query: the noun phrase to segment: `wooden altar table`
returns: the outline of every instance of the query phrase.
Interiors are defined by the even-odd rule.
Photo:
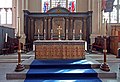
[[[35,59],[85,59],[85,52],[84,54],[85,48],[85,41],[81,40],[36,40],[35,42],[34,40],[35,50]]]

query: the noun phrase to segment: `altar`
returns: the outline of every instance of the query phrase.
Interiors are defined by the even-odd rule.
[[[56,42],[55,43],[56,44],[51,47],[54,48],[53,46],[60,45],[58,48],[60,48],[60,49],[65,47],[63,45],[65,44],[65,46],[66,49],[68,50],[68,48],[70,49],[71,48],[70,46],[72,46],[74,45],[76,50],[80,47],[78,46],[80,45],[76,45],[76,43],[81,45],[83,42],[79,39],[86,41],[87,45],[91,45],[90,44],[90,37],[92,30],[91,31],[92,25],[92,12],[71,12],[67,9],[62,7],[56,7],[47,11],[47,13],[41,13],[31,12],[27,10],[24,10],[24,30],[26,37],[26,48],[29,50],[33,50],[33,43],[38,44],[35,40],[41,40],[43,41],[39,41],[40,46],[42,42],[43,43],[48,43],[47,46],[51,46],[51,44],[54,44],[54,43],[54,42],[49,40],[53,40]],[[48,54],[49,51],[51,51],[50,53],[55,53],[55,52],[48,49],[44,48],[47,50],[49,50],[48,52],[44,52]],[[75,52],[70,50],[65,53],[67,54],[70,52],[75,53]],[[87,46],[87,49],[85,50],[89,51],[89,46]],[[64,40],[62,41],[55,41],[56,40],[60,40],[58,39]],[[64,57],[64,56],[60,55],[63,59]],[[44,41],[47,40],[48,40],[48,42]],[[66,46],[68,46],[68,43],[69,45],[69,47],[67,47]],[[67,41],[63,41],[65,40],[67,40]],[[38,53],[37,51],[36,55]],[[50,55],[49,55],[50,57],[52,56]],[[78,41],[73,41],[76,40]],[[42,45],[45,46],[47,45]],[[64,55],[64,52],[62,52],[63,53]],[[63,42],[64,44],[62,44]],[[38,47],[37,45],[36,46],[37,47]],[[64,49],[63,51],[65,51]],[[57,58],[56,56],[55,58]],[[65,57],[66,58],[66,55]]]
[[[35,59],[85,59],[85,52],[84,54],[85,50],[85,41],[81,40],[36,40],[35,42],[34,40],[35,50]]]

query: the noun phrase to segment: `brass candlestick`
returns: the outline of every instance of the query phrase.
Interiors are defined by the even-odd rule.
[[[58,37],[60,41],[61,39],[61,32],[59,32],[63,29],[62,28],[61,29],[59,25],[57,29],[58,31]]]
[[[105,35],[104,40],[104,51],[103,49],[104,57],[104,62],[101,64],[100,69],[104,71],[110,71],[110,69],[106,61],[106,55],[107,51],[106,44],[106,39],[107,39]]]
[[[15,71],[18,72],[22,71],[26,68],[21,64],[21,49],[20,38],[22,37],[18,36],[17,35],[18,43],[18,65],[16,67]]]
[[[101,64],[100,69],[104,71],[110,71],[109,65],[107,63],[106,59],[107,47],[107,19],[105,22],[106,31],[105,29],[105,34],[103,38],[104,38],[104,51],[103,49],[104,57],[104,62]]]

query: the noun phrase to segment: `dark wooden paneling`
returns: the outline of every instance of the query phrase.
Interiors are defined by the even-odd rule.
[[[3,48],[5,40],[5,36],[7,32],[8,34],[8,36],[12,38],[16,37],[15,36],[15,29],[14,28],[4,27],[5,26],[0,26],[0,50]],[[1,51],[0,53],[1,55]]]
[[[34,26],[34,24],[31,26],[31,23],[35,23],[34,21],[32,22],[30,22],[30,19],[34,20],[35,19],[44,19],[42,20],[44,24],[43,25],[44,29],[45,27],[46,33],[46,39],[51,39],[51,29],[53,28],[52,25],[52,19],[55,18],[64,18],[62,19],[66,18],[68,20],[64,22],[66,23],[65,24],[64,26],[65,30],[67,29],[68,29],[68,39],[72,40],[73,38],[73,30],[75,27],[75,20],[82,20],[81,26],[78,27],[82,29],[83,36],[82,34],[83,38],[83,40],[87,41],[87,45],[91,44],[90,43],[90,38],[91,30],[90,32],[92,25],[92,12],[78,12],[74,13],[68,12],[64,13],[66,12],[62,13],[63,12],[59,13],[50,13],[52,12],[44,13],[40,13],[30,12],[26,10],[24,10],[24,14],[25,18],[24,16],[25,24],[24,22],[25,26],[24,24],[25,28],[24,26],[26,37],[26,44],[30,43],[31,47],[32,47],[34,39],[33,41],[32,37],[34,37],[34,35],[32,31],[35,31],[31,29],[37,29]],[[79,33],[75,33],[78,34],[75,36],[78,36]],[[45,22],[46,19],[46,24]],[[65,32],[67,32],[65,31],[63,31]],[[67,33],[63,33],[65,34]],[[89,48],[88,49],[89,51]]]

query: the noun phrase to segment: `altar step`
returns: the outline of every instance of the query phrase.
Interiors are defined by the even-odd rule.
[[[100,65],[102,64],[98,63],[94,63],[86,60],[72,59],[67,59],[67,62],[65,59],[61,59],[59,60],[34,60],[31,65],[26,63],[24,65],[26,69],[30,69],[28,68],[35,69],[44,69],[48,68],[51,69],[55,68],[59,68],[68,69],[66,68],[73,69],[82,69],[89,68],[87,69],[95,68],[93,69],[100,68]]]
[[[95,78],[90,79],[84,78],[86,79],[79,79],[67,80],[43,80],[39,79],[35,80],[25,80],[25,82],[102,82],[100,80]]]
[[[50,69],[55,69],[53,68],[57,69],[55,68],[68,69],[87,69],[85,68],[89,69],[94,68],[99,68],[101,66],[98,64],[92,64],[94,65],[88,64],[47,64],[45,65],[25,65],[26,69],[30,68],[33,69],[45,69],[49,68]]]
[[[99,69],[96,69],[94,70],[98,72],[96,73],[94,72],[90,69],[32,69],[32,73],[27,73],[28,70],[24,70],[24,72],[16,72],[8,73],[7,72],[6,77],[8,80],[17,79],[26,79],[27,76],[27,79],[47,79],[45,80],[50,79],[64,79],[62,78],[67,79],[81,79],[88,78],[88,79],[97,77],[102,79],[104,78],[115,79],[117,77],[117,73],[113,72],[104,72],[102,71],[101,73]]]
[[[15,79],[26,79],[26,81],[24,82],[29,82],[33,80],[35,80],[32,82],[37,82],[37,80],[39,80],[38,82],[42,82],[42,80],[50,80],[54,82],[53,80],[80,80],[86,79],[90,80],[94,78],[94,80],[97,78],[99,79],[104,78],[116,78],[117,76],[117,74],[116,73],[111,71],[109,72],[105,72],[100,70],[99,68],[100,64],[89,64],[91,63],[85,60],[66,60],[68,61],[60,60],[41,60],[37,61],[39,60],[34,60],[31,65],[26,65],[26,67],[30,68],[28,69],[23,70],[25,71],[19,72],[14,72],[8,73],[7,72],[6,77],[8,80]],[[88,82],[90,81],[85,81]],[[96,82],[97,82],[97,81],[93,81]],[[93,68],[94,66],[94,70]],[[79,81],[81,82],[83,81]]]

